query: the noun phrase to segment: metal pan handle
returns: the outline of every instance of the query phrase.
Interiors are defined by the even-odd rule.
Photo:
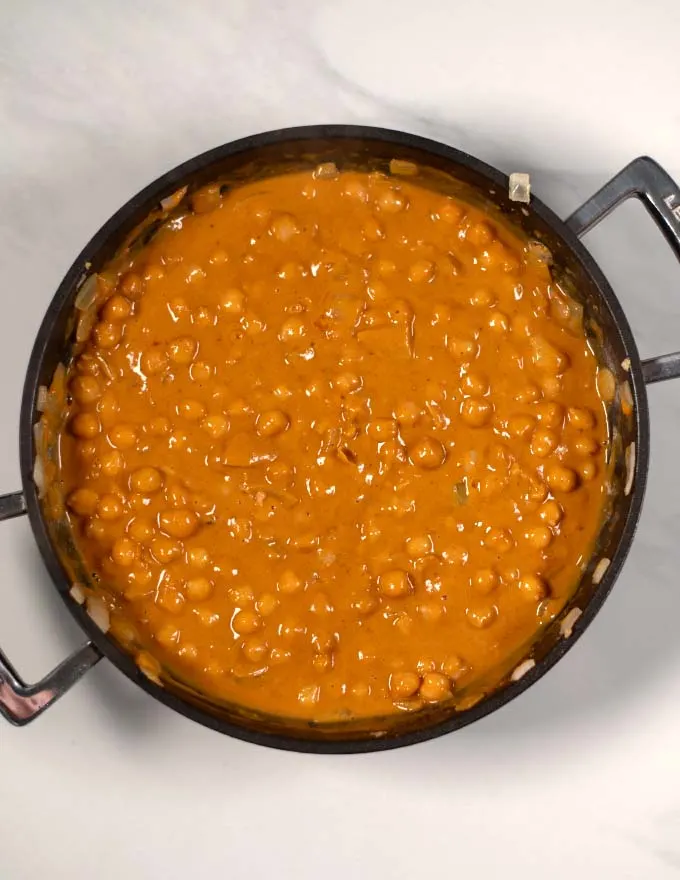
[[[680,261],[680,189],[667,172],[649,157],[643,156],[634,160],[607,183],[565,221],[567,226],[579,237],[587,232],[621,203],[632,196],[640,200],[665,237]],[[644,380],[647,384],[680,377],[680,351],[644,360],[642,366]]]
[[[14,725],[23,726],[38,716],[68,690],[92,667],[100,660],[102,656],[94,645],[88,642],[36,684],[26,684],[0,649],[0,714]],[[22,492],[0,495],[0,521],[26,514],[26,504]]]

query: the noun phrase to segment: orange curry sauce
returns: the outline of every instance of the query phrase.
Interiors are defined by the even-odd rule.
[[[218,186],[203,189],[112,277],[99,279],[100,315],[83,350],[69,370],[70,412],[61,441],[61,475],[77,544],[108,606],[112,634],[124,644],[145,645],[149,653],[205,693],[275,714],[323,719],[404,711],[456,696],[455,692],[523,650],[569,599],[599,530],[606,486],[604,409],[596,388],[597,365],[573,303],[554,285],[539,254],[473,208],[397,177],[322,169],[254,182],[222,195]]]

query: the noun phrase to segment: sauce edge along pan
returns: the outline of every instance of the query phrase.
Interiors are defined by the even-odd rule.
[[[505,705],[541,678],[570,648],[595,617],[613,586],[629,550],[641,512],[649,460],[649,428],[646,384],[680,376],[680,352],[641,361],[624,311],[600,269],[579,238],[627,198],[639,198],[680,260],[680,190],[667,173],[649,157],[636,158],[564,221],[533,195],[528,205],[511,200],[507,175],[454,148],[408,133],[364,126],[322,125],[277,130],[248,137],[215,148],[169,171],[127,202],[88,243],[65,276],[45,314],[30,356],[22,398],[19,433],[22,491],[0,496],[0,521],[28,513],[37,546],[57,590],[89,641],[37,684],[26,684],[0,649],[0,713],[13,724],[24,725],[42,713],[104,656],[140,687],[172,709],[212,729],[248,741],[277,748],[318,753],[348,753],[380,750],[416,743],[459,729]],[[598,359],[615,377],[617,394],[608,411],[614,492],[596,546],[583,570],[577,590],[560,614],[505,674],[501,683],[481,693],[463,709],[447,703],[415,713],[323,724],[297,719],[273,718],[235,705],[215,703],[176,679],[164,678],[163,686],[148,678],[112,638],[103,632],[70,593],[72,582],[55,545],[54,533],[44,515],[33,474],[36,455],[34,425],[41,415],[37,408],[39,387],[50,385],[58,363],[67,363],[73,335],[74,300],[86,277],[101,270],[136,228],[151,236],[154,228],[144,230],[144,222],[162,201],[186,185],[192,190],[216,180],[243,181],[313,167],[322,162],[336,162],[337,167],[387,171],[391,158],[413,162],[431,176],[431,187],[474,202],[518,233],[547,247],[560,283],[584,305],[586,321],[594,327]],[[620,405],[622,394],[633,404],[626,416]]]

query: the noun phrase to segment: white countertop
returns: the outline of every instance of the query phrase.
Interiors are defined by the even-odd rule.
[[[651,388],[652,462],[645,510],[626,568],[598,618],[568,656],[530,691],[496,714],[458,733],[409,749],[359,756],[314,756],[277,752],[222,737],[174,714],[138,690],[105,661],[41,718],[23,730],[0,724],[0,879],[7,880],[223,877],[233,878],[395,880],[430,877],[670,880],[680,875],[680,465],[677,454],[680,381]],[[648,152],[680,180],[680,4],[675,0],[570,0],[483,0],[465,4],[451,0],[245,0],[117,2],[113,0],[25,0],[0,4],[0,279],[5,315],[0,331],[0,487],[9,492],[19,487],[16,421],[25,366],[38,324],[64,272],[92,233],[139,188],[186,157],[254,131],[314,122],[357,122],[406,129],[458,146],[506,170],[530,171],[535,193],[565,216],[634,155]],[[587,238],[625,306],[644,357],[680,347],[680,268],[640,207],[628,204]],[[38,678],[82,640],[41,566],[26,519],[0,525],[0,644],[27,677]]]

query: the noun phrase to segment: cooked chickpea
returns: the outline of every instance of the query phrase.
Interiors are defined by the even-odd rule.
[[[143,279],[137,274],[133,272],[128,272],[121,278],[119,286],[121,291],[128,299],[135,300],[139,299],[144,292],[145,285]]]
[[[198,517],[193,511],[185,509],[179,508],[161,512],[158,517],[160,529],[164,532],[172,537],[179,538],[186,538],[191,536],[197,531],[199,524]]]
[[[111,493],[107,493],[100,496],[97,508],[97,513],[101,520],[114,520],[119,518],[123,515],[124,509],[124,505],[122,501],[118,496]]]
[[[154,530],[153,523],[148,519],[140,516],[136,516],[130,520],[127,526],[127,531],[130,537],[135,541],[141,544],[148,544],[154,536]]]
[[[155,638],[161,645],[167,649],[176,648],[179,644],[181,637],[181,630],[175,623],[165,623],[160,626],[155,633]]]
[[[151,544],[151,551],[156,560],[162,564],[166,563],[178,558],[182,553],[182,546],[176,541],[169,537],[161,535],[152,539]]]
[[[415,262],[409,267],[409,280],[414,283],[421,283],[430,282],[434,279],[436,272],[436,265],[430,260],[423,259]]]
[[[415,559],[424,557],[433,552],[433,545],[432,538],[427,533],[410,537],[406,542],[406,551],[408,556]]]
[[[213,583],[207,578],[203,577],[189,578],[184,585],[184,591],[188,599],[193,602],[202,602],[209,598],[213,592]]]
[[[262,617],[268,617],[275,611],[279,604],[278,598],[272,593],[264,593],[257,599],[256,606],[257,610]]]
[[[192,399],[183,399],[177,406],[177,414],[189,421],[196,422],[201,420],[205,414],[205,407],[200,401]]]
[[[477,342],[474,338],[457,336],[450,336],[448,340],[448,351],[456,360],[465,362],[473,360],[479,354],[479,346]]]
[[[482,594],[487,594],[493,591],[498,586],[499,580],[497,573],[493,569],[487,568],[477,570],[471,580],[472,585],[475,590]]]
[[[100,425],[99,421],[95,415],[91,413],[84,412],[76,415],[71,420],[70,425],[72,433],[77,437],[84,439],[91,439],[97,436],[100,430]]]
[[[478,629],[482,629],[487,628],[493,624],[498,615],[498,608],[494,605],[482,605],[478,606],[471,606],[466,609],[466,619],[472,626]]]
[[[431,437],[426,436],[417,441],[409,450],[409,457],[412,463],[421,469],[430,470],[440,467],[444,462],[446,458],[446,451],[441,442]]]
[[[413,672],[398,671],[391,674],[389,678],[389,689],[393,698],[397,700],[402,700],[411,697],[417,692],[420,685],[420,676]]]
[[[247,659],[253,663],[260,663],[266,660],[269,650],[269,645],[265,639],[258,637],[251,637],[244,640],[242,644],[242,650]]]
[[[597,474],[597,466],[591,459],[582,463],[578,466],[578,470],[581,480],[588,482],[594,479]]]
[[[296,593],[303,589],[304,585],[303,581],[298,576],[294,571],[288,569],[283,572],[278,579],[277,586],[278,591],[285,594],[291,594]]]
[[[130,488],[135,492],[146,494],[150,494],[159,490],[162,484],[162,475],[158,469],[151,467],[143,467],[134,471],[130,476]]]
[[[592,430],[595,426],[595,416],[591,411],[585,408],[575,407],[570,407],[567,414],[568,418],[568,422],[570,426],[579,431],[587,431]]]
[[[98,347],[105,350],[111,349],[117,345],[121,337],[121,328],[118,324],[106,322],[101,322],[94,326],[93,334],[94,339]]]
[[[95,377],[87,375],[78,375],[73,378],[70,387],[71,393],[76,402],[86,405],[95,402],[99,397],[101,393],[100,385],[98,381]]]
[[[499,554],[503,554],[508,552],[514,547],[514,541],[511,534],[507,529],[495,527],[490,527],[486,533],[484,540],[485,545]]]
[[[469,667],[459,655],[451,654],[443,662],[441,667],[443,672],[451,681],[456,682],[461,678],[469,671]]]
[[[92,516],[96,511],[98,506],[99,498],[98,493],[93,490],[86,488],[79,488],[70,493],[67,500],[68,507],[75,513],[80,516]]]
[[[447,676],[443,674],[435,672],[429,672],[424,675],[419,690],[420,695],[426,702],[438,702],[451,694],[451,683]]]
[[[519,590],[529,599],[536,602],[546,597],[548,593],[547,587],[545,582],[540,576],[531,573],[522,575],[517,583]]]
[[[165,371],[168,365],[168,356],[165,348],[160,345],[154,345],[141,355],[141,370],[148,376],[153,376],[158,375]]]
[[[260,436],[269,437],[278,435],[286,431],[290,424],[289,418],[285,413],[280,410],[268,410],[260,414],[257,419],[256,426],[257,432]]]
[[[393,439],[397,436],[397,424],[395,420],[390,418],[377,418],[368,423],[367,430],[368,436],[375,440],[382,441]]]
[[[201,429],[213,439],[220,439],[227,434],[229,427],[229,423],[226,417],[218,413],[207,414],[200,424]]]
[[[543,458],[548,456],[556,449],[559,439],[557,435],[552,431],[548,429],[537,428],[532,435],[530,443],[530,448],[533,455]]]
[[[136,429],[131,425],[121,423],[113,426],[109,431],[108,436],[109,441],[115,448],[124,450],[133,448],[136,444],[137,440],[137,436]]]
[[[148,431],[150,435],[157,437],[166,436],[172,429],[172,425],[167,417],[163,416],[155,417],[150,420],[147,426]]]
[[[185,603],[185,598],[181,591],[172,586],[166,586],[157,592],[155,602],[166,611],[172,614],[180,614],[183,610]]]
[[[537,368],[551,374],[558,374],[563,372],[568,366],[568,357],[544,337],[540,335],[535,335],[530,340],[532,360]]]
[[[431,624],[438,622],[443,616],[445,612],[445,608],[441,601],[433,600],[421,603],[417,606],[417,610],[420,616],[426,623]]]
[[[541,390],[535,383],[528,383],[521,387],[515,394],[514,400],[520,403],[531,403],[539,400],[541,396]]]
[[[530,545],[535,549],[542,550],[548,547],[551,542],[553,537],[551,529],[546,526],[535,526],[527,529],[525,533],[525,538]]]
[[[235,632],[242,634],[249,634],[255,632],[262,624],[262,619],[258,613],[250,609],[243,609],[234,616],[232,622],[232,626]]]
[[[487,398],[475,398],[471,397],[463,400],[460,407],[460,413],[462,418],[469,426],[477,428],[487,425],[491,419],[494,410],[493,405]]]
[[[555,500],[551,499],[544,502],[538,512],[540,518],[549,526],[553,528],[557,526],[561,520],[563,515],[563,511],[560,505]]]
[[[404,210],[408,207],[408,199],[400,189],[391,187],[383,190],[378,196],[376,200],[376,204],[380,211],[387,214],[391,214],[398,213]]]
[[[396,569],[384,573],[379,577],[378,582],[379,590],[382,595],[392,598],[401,597],[409,594],[412,590],[412,584],[409,576],[406,571],[400,569]]]
[[[466,239],[472,244],[478,246],[488,245],[495,240],[495,232],[490,224],[483,220],[472,224],[466,230]]]
[[[545,473],[545,478],[547,483],[551,490],[566,493],[573,491],[577,486],[578,481],[576,473],[570,468],[556,463],[551,463],[546,466]]]
[[[471,306],[483,308],[490,308],[495,304],[496,298],[493,293],[486,288],[479,288],[470,295],[469,302]]]
[[[588,456],[595,455],[600,448],[599,444],[594,437],[584,434],[580,434],[574,441],[570,443],[570,448],[577,454],[581,456]]]
[[[553,401],[540,401],[534,408],[535,415],[542,427],[553,429],[561,429],[564,421],[564,411],[561,405]]]
[[[510,327],[510,320],[507,314],[500,310],[494,308],[489,315],[488,320],[488,327],[494,332],[498,334],[503,334],[508,332]]]
[[[288,242],[294,237],[299,234],[301,230],[295,217],[288,213],[282,213],[273,219],[270,226],[270,234],[279,241],[284,243]]]
[[[398,423],[403,426],[414,426],[422,414],[422,409],[414,402],[409,400],[405,400],[398,403],[394,411],[394,416]]]
[[[134,565],[139,553],[139,546],[129,538],[122,537],[117,539],[114,543],[111,553],[113,560],[119,565],[123,567],[130,567]]]
[[[107,477],[114,477],[121,473],[125,465],[124,459],[121,453],[117,450],[113,449],[107,451],[100,456],[100,463],[101,473]]]
[[[516,415],[509,418],[507,425],[508,433],[514,437],[523,438],[533,431],[535,421],[532,416],[520,415]]]
[[[130,301],[122,295],[114,294],[105,304],[102,310],[102,316],[107,322],[112,323],[122,322],[130,315],[132,308]]]
[[[490,387],[487,377],[477,372],[467,372],[461,382],[461,386],[465,393],[469,394],[475,397],[483,397],[489,393]]]
[[[198,351],[198,343],[193,337],[187,336],[175,338],[168,346],[168,353],[170,360],[179,365],[188,365],[192,363]]]

